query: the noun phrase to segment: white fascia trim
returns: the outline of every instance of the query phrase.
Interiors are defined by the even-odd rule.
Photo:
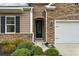
[[[79,20],[66,20],[62,19],[64,20],[56,20],[54,21],[59,22],[63,21],[61,22],[68,21],[74,21],[72,22],[77,21],[79,21]]]
[[[47,10],[45,8],[46,16],[46,43],[47,41]]]
[[[30,9],[34,7],[22,7],[25,8]]]
[[[15,10],[13,9],[18,10],[22,10],[23,12],[24,8],[26,9],[30,9],[34,7],[0,7],[0,9],[5,9],[3,10],[8,9],[13,10],[11,9]]]
[[[34,7],[0,7],[0,9],[4,10],[8,9],[6,10],[10,9],[8,10],[21,10],[23,13],[24,9],[30,9]]]
[[[0,9],[18,9],[25,8],[30,9],[34,7],[0,7]]]
[[[0,9],[22,9],[22,7],[0,7]]]

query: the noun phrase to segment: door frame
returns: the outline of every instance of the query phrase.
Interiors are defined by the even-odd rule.
[[[79,20],[55,20],[54,23],[54,38],[55,36],[54,40],[54,44],[58,44],[56,42],[56,25],[57,27],[56,23],[59,22],[79,22]]]
[[[45,37],[46,36],[45,33],[45,22],[44,18],[37,18],[35,19],[34,20],[34,41],[37,39],[45,40],[46,42]],[[43,26],[42,27],[43,31],[42,32],[44,32],[44,33],[42,33],[42,38],[36,38],[36,25],[35,21],[41,19],[43,23]],[[43,28],[44,28],[44,29],[43,30]]]
[[[40,19],[36,20],[35,21],[35,39],[43,39],[43,20],[38,20]],[[39,21],[37,22],[41,21],[41,31],[42,29],[41,37],[39,37],[37,38],[36,30],[37,32],[36,27],[37,21]]]

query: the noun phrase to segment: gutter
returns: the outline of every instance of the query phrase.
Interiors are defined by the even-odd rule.
[[[55,3],[49,3],[48,5],[45,6],[47,9],[55,9],[56,8],[56,6],[54,6]],[[53,5],[53,6],[52,6]]]
[[[47,6],[49,7],[50,6],[56,4],[54,3],[49,3]]]
[[[34,7],[0,7],[0,10],[19,10],[23,11],[24,10],[28,10]]]

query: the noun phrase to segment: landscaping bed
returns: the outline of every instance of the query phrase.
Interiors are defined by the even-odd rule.
[[[37,46],[33,43],[25,40],[19,39],[17,39],[13,41],[6,40],[1,42],[0,45],[0,55],[3,56],[59,56],[59,52],[56,48],[52,48],[52,47],[48,49],[45,51],[43,51],[43,49],[41,47]]]

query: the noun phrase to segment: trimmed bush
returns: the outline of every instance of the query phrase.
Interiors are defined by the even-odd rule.
[[[29,50],[25,48],[20,48],[22,49],[16,49],[15,52],[12,53],[13,56],[30,56],[31,54],[30,50]]]
[[[6,45],[14,43],[13,42],[8,40],[4,40],[0,43],[3,45]]]
[[[43,51],[41,47],[37,46],[33,46],[31,49],[31,55],[41,55],[39,56],[43,55]]]
[[[2,53],[5,54],[9,54],[13,52],[16,48],[16,46],[12,44],[8,44],[10,45],[4,45],[2,48]]]
[[[21,39],[16,39],[14,40],[4,40],[0,43],[3,45],[13,44],[17,46],[19,44],[23,42],[25,42],[25,40]]]
[[[16,39],[15,41],[14,39],[14,44],[17,46],[21,43],[26,41],[22,39]]]
[[[31,48],[34,44],[31,42],[24,42],[20,43],[17,47],[17,49],[26,48],[31,50]]]
[[[45,55],[50,56],[58,56],[59,54],[58,50],[57,50],[54,48],[50,48],[45,51]]]

